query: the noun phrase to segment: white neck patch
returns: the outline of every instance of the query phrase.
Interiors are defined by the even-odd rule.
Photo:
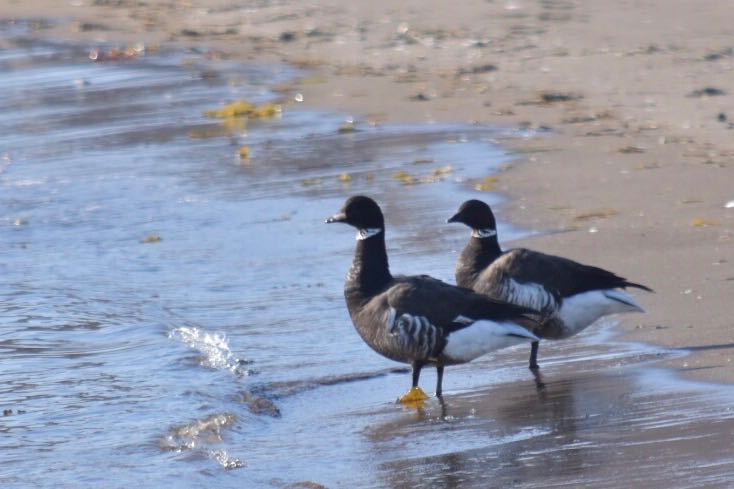
[[[471,235],[472,237],[479,238],[487,238],[492,237],[497,235],[497,231],[493,229],[473,229]]]
[[[364,229],[358,229],[356,237],[357,240],[364,240],[376,235],[382,232],[382,228],[368,228]]]

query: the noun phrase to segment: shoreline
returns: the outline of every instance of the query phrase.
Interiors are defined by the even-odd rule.
[[[279,88],[290,99],[301,93],[305,105],[352,114],[358,124],[392,122],[478,122],[504,127],[550,128],[541,138],[500,140],[517,156],[498,176],[497,191],[509,196],[496,210],[499,218],[540,232],[515,244],[602,267],[655,289],[656,294],[636,294],[648,313],[622,317],[618,329],[622,339],[691,350],[691,356],[661,362],[689,379],[721,383],[734,383],[734,327],[727,318],[734,289],[734,209],[724,207],[734,199],[734,131],[734,94],[727,93],[734,75],[734,45],[731,41],[731,16],[728,2],[708,0],[692,5],[684,1],[647,0],[628,8],[603,2],[468,2],[447,12],[441,3],[410,0],[400,6],[349,4],[321,0],[318,5],[287,2],[248,10],[229,0],[211,1],[202,6],[179,9],[155,0],[142,6],[133,2],[112,6],[82,2],[61,5],[45,0],[9,4],[7,17],[65,19],[33,33],[39,38],[149,45],[198,46],[241,61],[283,62],[309,69],[309,76]]]

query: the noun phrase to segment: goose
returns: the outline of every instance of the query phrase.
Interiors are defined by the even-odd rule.
[[[542,311],[543,319],[540,324],[533,332],[541,338],[554,339],[568,338],[583,330],[600,318],[611,314],[644,311],[631,295],[621,290],[630,287],[652,292],[647,286],[632,282],[604,269],[579,263],[569,259],[523,248],[519,248],[503,251],[498,242],[495,218],[490,206],[480,200],[472,199],[463,203],[456,214],[448,219],[448,223],[463,223],[472,229],[470,240],[457,260],[455,275],[457,284],[493,298],[510,302]],[[539,368],[537,361],[539,342],[531,342],[529,369],[534,370]]]
[[[357,229],[357,242],[352,264],[345,281],[344,292],[348,312],[359,335],[376,352],[394,361],[410,364],[412,368],[412,385],[409,391],[398,399],[403,403],[419,402],[429,398],[418,385],[421,369],[427,365],[435,365],[437,372],[436,396],[441,398],[444,366],[468,362],[487,353],[524,342],[538,341],[538,337],[529,331],[536,323],[538,312],[530,308],[495,300],[467,289],[454,286],[426,275],[394,276],[390,273],[385,242],[385,227],[383,214],[378,204],[371,198],[358,195],[349,198],[339,212],[326,219],[326,223],[345,223]]]

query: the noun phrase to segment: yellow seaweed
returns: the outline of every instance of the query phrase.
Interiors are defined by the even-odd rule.
[[[691,224],[694,227],[703,227],[716,226],[719,224],[717,221],[709,220],[702,218],[699,217],[694,219]]]
[[[405,185],[415,184],[417,182],[417,178],[407,172],[400,170],[402,171],[397,171],[393,173],[393,178],[398,181]]]
[[[227,104],[218,110],[211,110],[206,112],[207,117],[216,118],[229,118],[234,117],[247,116],[256,109],[256,105],[244,100],[240,100]]]
[[[487,192],[495,189],[498,182],[499,178],[495,176],[489,176],[485,177],[474,185],[474,190]]]
[[[220,125],[228,134],[243,133],[247,130],[247,124],[248,118],[242,117],[235,117],[231,118],[226,118],[220,121]]]
[[[299,84],[304,85],[315,85],[322,84],[326,83],[326,79],[322,77],[316,76],[312,76],[310,77],[306,77],[299,80],[298,81]]]
[[[442,167],[436,168],[432,171],[432,175],[436,177],[440,177],[448,175],[452,173],[453,173],[454,169],[452,165],[447,165]]]
[[[255,118],[270,118],[280,113],[282,109],[280,105],[270,103],[266,103],[259,106],[251,102],[244,100],[238,100],[225,105],[221,109],[210,110],[205,113],[207,117],[214,118],[227,119],[240,117]]]
[[[266,103],[255,108],[254,110],[250,115],[251,118],[270,118],[274,117],[282,111],[282,107],[280,105],[271,103]]]
[[[317,186],[321,185],[322,181],[320,178],[307,178],[302,181],[302,185],[305,187],[310,187]]]
[[[231,135],[231,131],[225,127],[221,126],[214,126],[210,127],[204,127],[192,129],[189,133],[189,138],[194,139],[208,139],[222,137]]]
[[[596,219],[603,219],[607,218],[612,217],[618,214],[618,211],[614,209],[599,209],[601,210],[592,211],[585,213],[580,214],[574,217],[574,220],[579,221],[586,221]]]

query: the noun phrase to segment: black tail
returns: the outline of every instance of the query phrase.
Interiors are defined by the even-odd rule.
[[[621,285],[622,288],[633,287],[631,288],[636,288],[644,290],[648,292],[654,293],[654,290],[644,285],[639,284],[626,281]]]

